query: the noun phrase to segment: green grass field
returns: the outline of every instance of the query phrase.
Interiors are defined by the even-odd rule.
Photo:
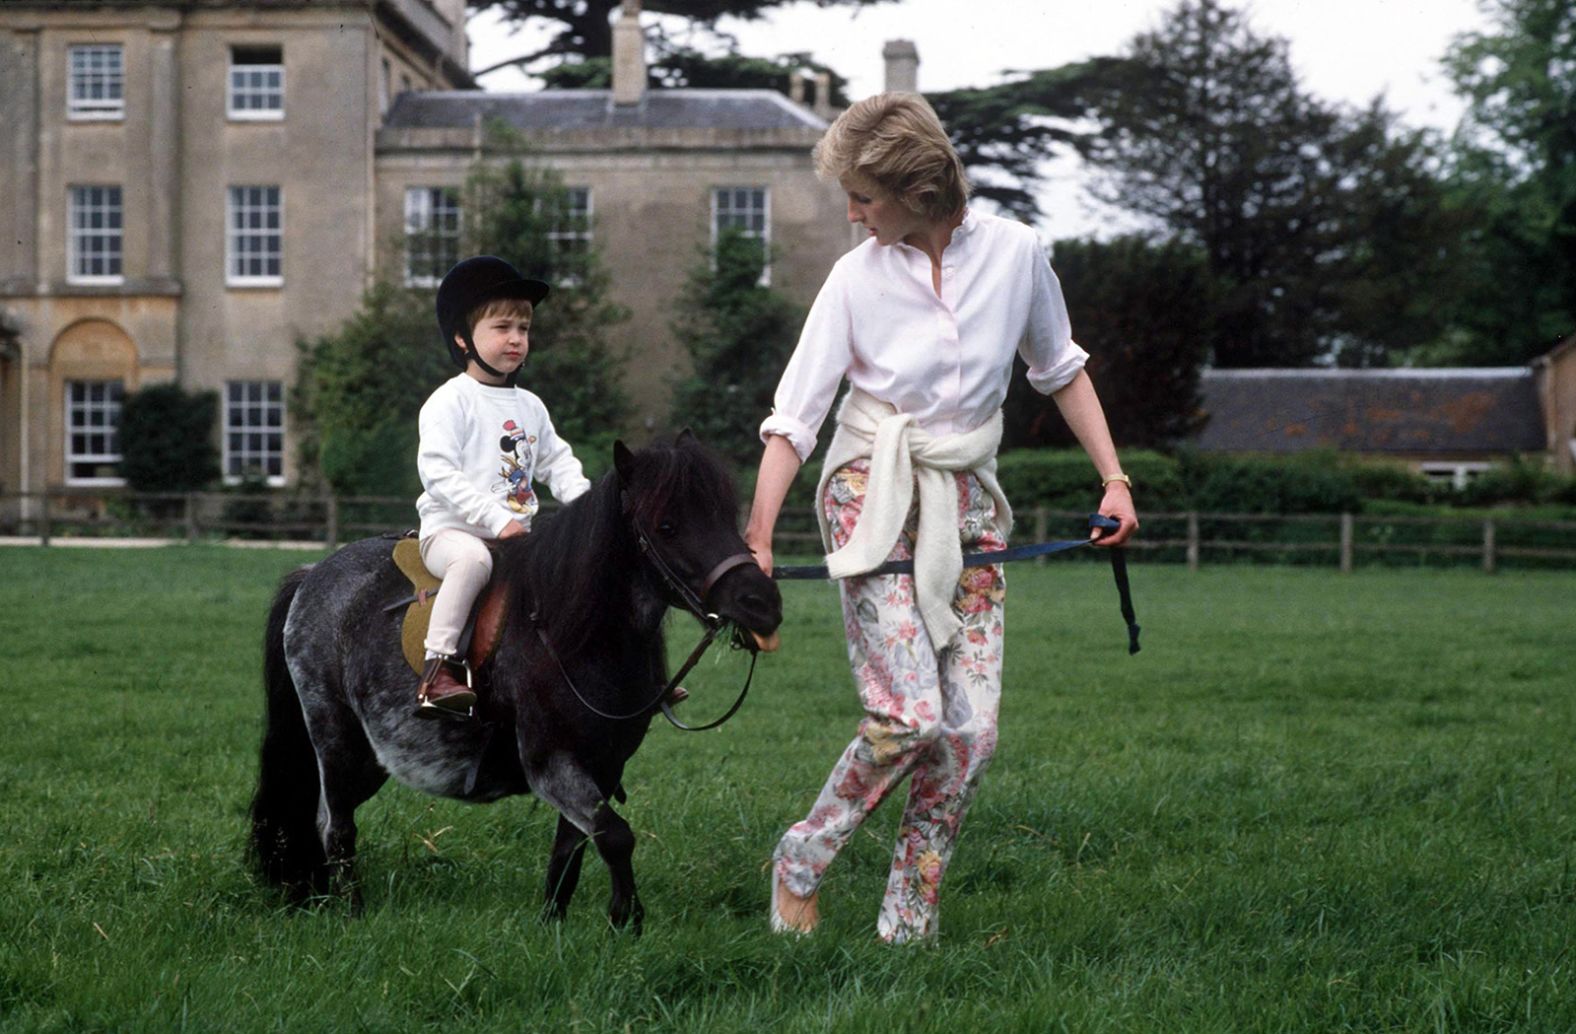
[[[783,653],[764,659],[745,712],[720,731],[689,737],[658,724],[626,778],[648,932],[640,939],[610,933],[603,920],[606,873],[591,859],[570,921],[546,926],[535,919],[554,816],[528,797],[475,808],[390,787],[360,812],[366,912],[290,910],[253,884],[243,864],[245,821],[260,728],[259,639],[272,584],[301,554],[181,546],[147,551],[0,549],[0,700],[0,1030],[85,1031],[902,1031],[1576,1031],[1576,749],[1576,576],[1417,571],[1135,567],[1134,581],[1146,650],[1129,659],[1107,570],[1081,561],[1010,569],[1008,678],[1000,748],[949,874],[939,946],[893,950],[872,933],[897,808],[889,802],[833,868],[822,892],[827,921],[813,938],[793,942],[766,933],[767,857],[779,832],[804,811],[858,718],[831,588],[789,585]],[[736,657],[696,677],[690,719],[708,718],[727,704]]]

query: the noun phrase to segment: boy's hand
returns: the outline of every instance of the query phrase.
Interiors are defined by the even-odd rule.
[[[499,541],[526,534],[526,531],[523,525],[517,521],[511,521],[506,526],[498,535]]]

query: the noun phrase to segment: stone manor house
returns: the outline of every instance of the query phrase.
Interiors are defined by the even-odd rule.
[[[739,226],[772,245],[771,283],[806,305],[852,237],[837,188],[816,180],[809,153],[831,116],[821,81],[813,104],[764,90],[647,90],[638,2],[629,2],[616,27],[613,89],[493,94],[477,91],[468,71],[464,0],[4,0],[0,16],[0,494],[120,486],[117,422],[124,394],[163,380],[219,394],[221,469],[231,481],[253,471],[282,486],[298,476],[288,403],[298,339],[330,332],[357,309],[363,292],[381,272],[422,283],[457,256],[461,185],[478,152],[484,121],[497,118],[521,131],[562,176],[583,219],[563,231],[566,247],[594,238],[611,275],[613,297],[635,313],[612,340],[633,355],[628,383],[644,427],[655,428],[665,417],[666,373],[680,357],[668,331],[673,301],[696,257],[721,227]],[[889,45],[889,76],[912,89],[914,48]],[[401,247],[409,230],[422,242],[418,256]]]

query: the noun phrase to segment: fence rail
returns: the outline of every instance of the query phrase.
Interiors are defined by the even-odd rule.
[[[1502,566],[1576,568],[1576,521],[1529,520],[1514,516],[1435,516],[1351,514],[1259,514],[1187,512],[1143,514],[1144,532],[1130,544],[1134,551],[1153,561],[1185,563],[1192,570],[1206,563],[1243,560],[1332,565],[1349,572],[1357,563],[1472,564],[1491,574]],[[307,542],[333,548],[345,540],[412,527],[415,517],[411,500],[403,497],[292,496],[276,494],[198,493],[166,494],[62,490],[43,493],[0,493],[0,537],[46,545],[59,538],[135,537],[171,541],[242,539]],[[1019,513],[1015,538],[1022,541],[1075,537],[1085,518],[1083,514],[1039,508]],[[781,555],[818,553],[821,545],[814,521],[804,514],[785,513],[778,530],[778,551]]]

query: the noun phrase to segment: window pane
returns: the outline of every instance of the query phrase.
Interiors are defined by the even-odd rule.
[[[282,384],[277,381],[241,381],[228,383],[225,394],[226,401],[223,470],[232,478],[253,474],[279,479],[283,472],[282,458],[284,445],[283,420],[284,413]]]
[[[117,186],[75,186],[70,188],[68,203],[68,268],[70,278],[108,278],[121,276],[122,234],[123,221],[121,188]]]

